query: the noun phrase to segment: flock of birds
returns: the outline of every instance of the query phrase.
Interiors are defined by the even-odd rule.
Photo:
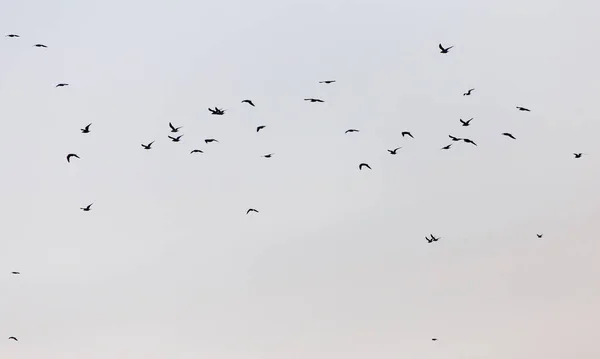
[[[461,138],[450,135],[448,136],[453,142],[440,148],[443,150],[449,150],[454,142],[462,142],[478,146],[475,142],[468,138]],[[216,107],[207,109],[212,115],[223,116],[227,110]],[[425,236],[427,243],[433,243],[439,241],[442,237],[436,237],[432,234]],[[171,133],[177,134],[183,126],[174,126],[170,121],[168,125]],[[167,135],[172,142],[180,142],[183,134],[178,135]],[[439,44],[440,53],[447,54],[454,46],[445,47],[441,44]],[[69,164],[73,158],[81,159],[76,153],[69,153],[65,158]],[[322,103],[326,101],[318,98],[306,98],[303,100],[312,103]],[[141,147],[145,150],[151,150],[154,140],[146,144],[141,143]],[[361,163],[357,166],[359,170],[367,169],[371,170],[369,163]],[[467,120],[459,119],[462,126],[467,127],[471,125],[472,118]],[[88,134],[90,131],[91,123],[80,129],[82,134]],[[469,88],[462,96],[471,96],[476,88]],[[414,136],[408,131],[404,131],[400,133],[403,138],[407,136],[414,139]],[[396,148],[387,150],[390,155],[396,155],[401,146]],[[92,203],[80,208],[82,211],[87,212],[91,211]],[[513,140],[517,140],[515,136],[508,132],[500,134]],[[204,139],[205,144],[214,143],[218,143],[218,140],[211,138]],[[516,109],[522,112],[530,112],[530,109],[520,106],[516,106]],[[258,209],[250,208],[246,210],[246,214],[255,213],[259,213]],[[240,102],[256,107],[252,100],[246,99]],[[336,82],[336,80],[325,80],[318,82],[322,84],[331,84]],[[346,134],[360,132],[358,129],[349,129],[345,131]],[[582,157],[585,153],[573,153],[574,157],[578,159]],[[54,87],[64,87],[69,86],[69,83],[59,83]],[[266,128],[266,125],[261,125],[256,128],[257,133]],[[199,149],[193,149],[189,154],[204,153]],[[19,34],[9,34],[5,37],[12,38],[19,38]],[[43,44],[37,43],[32,47],[43,48],[48,48]],[[265,158],[271,158],[274,154],[271,153],[261,156]],[[18,341],[16,337],[10,335],[9,340]],[[17,270],[10,273],[16,275],[21,274]],[[542,238],[544,234],[536,234],[537,238]],[[437,338],[432,338],[431,341],[437,341]]]

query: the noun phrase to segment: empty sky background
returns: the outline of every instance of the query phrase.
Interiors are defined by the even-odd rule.
[[[599,283],[600,153],[598,15],[598,1],[358,0],[85,1],[4,0],[0,9],[0,32],[21,34],[21,39],[0,39],[0,167],[0,336],[18,336],[19,342],[0,340],[0,357],[13,359],[188,358],[238,359],[324,358],[529,359],[598,358]],[[472,138],[479,146],[456,142],[450,151],[440,151],[451,135]],[[181,143],[171,143],[167,122],[184,127]],[[226,116],[211,116],[206,107],[227,108]],[[439,54],[439,43],[456,46],[446,55]],[[68,165],[64,156],[72,151],[82,157]],[[428,245],[424,237],[431,232],[443,239]],[[458,119],[474,117],[471,127],[461,127]],[[321,97],[326,103],[304,103],[306,97]],[[78,130],[91,122],[91,134],[84,135]],[[410,130],[416,139],[400,138],[403,130]],[[357,169],[360,162],[370,163],[372,171]],[[461,95],[471,86],[477,89],[470,98]],[[139,145],[157,140],[150,152]],[[261,213],[245,216],[248,207],[257,208]],[[328,86],[317,82],[329,78],[339,81]],[[515,106],[530,107],[531,113],[517,112]],[[202,140],[212,137],[221,142],[206,145]],[[344,135],[347,128],[358,128],[362,132]],[[403,146],[394,157],[386,149]],[[91,212],[78,209],[94,201]],[[499,135],[511,131],[517,141]],[[575,161],[573,151],[588,154]],[[255,108],[239,102],[252,98]],[[47,49],[32,48],[35,43],[47,44]],[[188,154],[197,147],[205,154]],[[259,157],[273,151],[271,160]],[[268,126],[257,135],[257,125]]]

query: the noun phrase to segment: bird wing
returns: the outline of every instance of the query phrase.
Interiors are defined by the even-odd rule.
[[[443,47],[441,43],[439,45],[440,50],[444,51],[445,49]]]
[[[175,127],[171,124],[173,123],[169,122],[169,127],[173,130],[175,130]]]
[[[168,136],[170,139],[175,140],[175,138],[171,136]]]

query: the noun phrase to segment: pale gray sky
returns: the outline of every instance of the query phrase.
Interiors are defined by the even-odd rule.
[[[318,358],[529,359],[598,359],[597,324],[600,320],[599,244],[600,191],[600,125],[596,105],[599,96],[598,1],[428,0],[407,2],[370,0],[136,1],[19,0],[2,2],[0,17],[1,34],[18,33],[21,37],[0,39],[0,118],[2,122],[0,195],[0,336],[18,336],[19,342],[0,340],[0,357],[14,359],[187,358],[240,359]],[[448,151],[440,151],[449,134],[472,138],[479,146],[457,143]],[[168,121],[183,127],[182,143],[170,143]],[[228,108],[225,117],[211,116],[206,107]],[[456,46],[445,56],[436,48],[439,43]],[[304,103],[304,97],[323,97],[325,104]],[[428,245],[424,237],[432,232],[443,239]],[[64,157],[71,151],[82,157],[69,165]],[[460,127],[459,118],[475,117],[470,127]],[[369,162],[373,171],[357,171],[359,162]],[[416,139],[401,139],[402,130],[410,130]],[[92,133],[84,135],[78,130],[90,122]],[[259,209],[259,215],[244,215],[249,206]],[[139,144],[157,140],[150,152]],[[339,80],[334,85],[317,84],[326,78]],[[516,142],[500,135],[502,131],[515,134]],[[516,111],[517,104],[531,109],[530,114]],[[217,144],[203,144],[208,136],[220,140]],[[347,128],[360,128],[360,133],[344,135]],[[470,87],[477,88],[471,97],[461,96]],[[386,149],[404,146],[394,157]],[[192,148],[204,149],[205,154],[189,155]],[[94,201],[90,213],[78,209]],[[573,151],[589,154],[575,161]],[[47,50],[31,47],[35,43],[47,44]],[[239,102],[252,98],[255,108]],[[270,160],[259,157],[270,152],[276,153]],[[268,126],[257,135],[257,125]]]

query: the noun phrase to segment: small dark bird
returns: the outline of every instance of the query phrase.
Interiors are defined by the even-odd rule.
[[[70,85],[66,83],[60,83],[55,86],[56,87],[64,87]]]
[[[10,273],[14,275],[18,275],[21,273],[17,271],[13,271],[13,272]]]
[[[515,139],[516,139],[512,134],[508,133],[503,133],[501,134],[510,138]]]
[[[255,107],[255,106],[251,100],[245,100],[241,101],[243,103],[247,103],[252,106]]]
[[[326,80],[324,81],[319,81],[319,83],[326,84],[328,84],[336,82],[336,80]]]
[[[307,98],[303,100],[308,101],[315,103],[313,102],[324,102],[323,100],[314,98]]]
[[[171,130],[172,133],[174,133],[178,132],[180,128],[184,127],[182,126],[178,127],[174,127],[171,122],[169,122],[169,126]]]
[[[203,151],[198,149],[195,149],[191,151],[190,154],[197,153],[203,153]]]
[[[155,141],[150,142],[148,145],[141,144],[142,147],[147,150],[150,150],[152,145]]]
[[[391,150],[388,149],[387,151],[392,155],[396,155],[398,150],[402,148],[403,147],[399,147]]]
[[[205,143],[218,142],[219,142],[218,140],[214,139],[210,138],[212,139],[205,139]]]
[[[451,46],[447,48],[445,48],[441,45],[443,44],[439,44],[439,48],[441,51],[441,53],[448,53],[450,49],[454,47],[455,46]]]
[[[537,238],[542,238],[543,236],[543,234],[536,234]]]
[[[517,106],[516,108],[521,111],[531,112],[530,111],[530,110],[526,108]]]
[[[43,48],[47,48],[47,46],[42,44],[35,44],[34,47]]]
[[[465,141],[464,142],[472,144],[476,146],[477,146],[476,143],[469,139],[466,138],[461,140]]]
[[[456,137],[455,137],[451,135],[448,136],[452,139],[452,141],[460,141],[463,139]]]
[[[359,170],[362,170],[363,167],[367,167],[365,168],[371,169],[371,167],[366,163],[363,163],[359,164]]]
[[[81,208],[80,209],[86,212],[91,210],[91,207],[93,203],[89,204],[88,206]]]
[[[437,341],[439,339],[435,338],[430,339],[433,341]]]
[[[7,339],[10,340],[18,341],[18,339],[16,337],[12,336]]]
[[[255,209],[251,208],[249,208],[246,213],[247,214],[249,214],[251,212],[259,213],[259,211]]]
[[[448,145],[441,148],[441,150],[449,150],[452,145],[453,144],[448,144]]]
[[[428,243],[432,243],[433,241],[433,239],[431,239],[426,236],[425,239],[426,239]]]
[[[80,158],[77,154],[71,153],[69,154],[68,154],[66,158],[69,163],[70,163],[70,159],[73,157],[80,159],[78,158]]]
[[[472,91],[476,90],[473,88],[471,89],[470,89],[465,93],[463,93],[463,96],[467,96],[471,95]]]
[[[405,137],[407,135],[414,139],[413,135],[409,132],[407,131],[405,131],[401,133],[402,137]]]
[[[16,38],[20,37],[19,35],[15,34],[9,34],[5,36],[11,38]]]
[[[583,154],[584,153],[573,153],[575,158],[581,158]]]
[[[260,125],[262,126],[258,126],[256,129],[256,132],[258,132],[266,127],[265,125]]]
[[[181,135],[177,137],[167,136],[174,142],[180,142],[180,140],[183,135]]]
[[[81,133],[89,133],[90,131],[90,129],[89,129],[91,125],[91,123],[89,124],[82,129],[79,129],[83,132]]]
[[[273,153],[269,153],[271,154],[267,154],[261,157],[270,158],[275,154]]]
[[[430,234],[432,241],[436,242],[437,241],[440,239],[441,239],[441,237],[437,238],[433,236],[435,235],[431,234]]]
[[[214,110],[210,108],[208,108],[212,115],[224,115],[224,113],[226,110],[219,109],[218,107],[215,107]]]
[[[461,119],[460,118],[460,122],[462,123],[462,126],[466,127],[470,125],[470,122],[474,119],[472,118],[470,119],[466,121],[465,121]]]
[[[345,131],[346,135],[348,133],[356,132],[359,132],[359,130],[355,129],[349,129]]]

